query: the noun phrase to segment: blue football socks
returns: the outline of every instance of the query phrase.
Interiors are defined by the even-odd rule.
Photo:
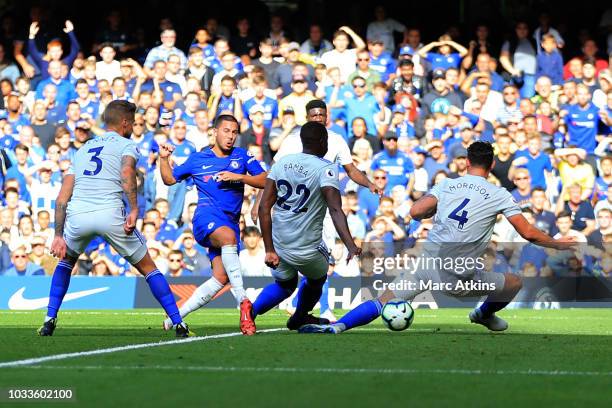
[[[145,277],[146,280],[150,288],[151,292],[164,309],[174,325],[180,324],[182,321],[174,296],[171,291],[168,282],[160,271],[156,269]]]
[[[68,289],[72,270],[75,265],[66,260],[61,260],[56,267],[52,279],[50,291],[47,315],[48,318],[56,318],[64,297]]]
[[[365,325],[371,322],[381,315],[382,303],[377,299],[367,301],[361,304],[349,312],[337,321],[336,325],[341,325],[342,330],[347,330],[356,327]]]
[[[258,315],[263,314],[279,304],[290,296],[296,288],[297,278],[290,281],[278,281],[266,286],[258,296],[253,304],[252,315],[253,319]]]

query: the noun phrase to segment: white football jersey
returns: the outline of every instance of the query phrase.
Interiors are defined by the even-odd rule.
[[[323,222],[328,206],[321,191],[321,187],[331,187],[339,189],[338,169],[337,165],[329,161],[310,154],[297,153],[285,156],[273,165],[267,177],[275,181],[277,189],[277,200],[273,208],[272,223],[272,232],[274,245],[280,257],[289,262],[300,263],[325,249],[321,241]]]
[[[342,136],[332,131],[328,130],[328,150],[324,157],[327,160],[342,166],[353,163],[352,156],[348,145]],[[277,162],[282,158],[290,154],[301,153],[303,148],[300,136],[300,128],[299,128],[288,135],[281,145],[274,158],[274,161]]]
[[[138,160],[139,155],[136,143],[129,139],[122,137],[117,132],[108,132],[101,136],[95,137],[86,142],[75,154],[72,166],[67,174],[74,174],[75,182],[72,196],[68,206],[68,212],[72,214],[90,212],[108,208],[120,208],[124,206],[122,198],[123,192],[121,177],[121,161],[124,156],[130,156]]]
[[[439,261],[443,259],[453,259],[466,264],[477,262],[483,255],[489,243],[496,221],[498,214],[502,214],[507,218],[522,213],[512,195],[507,190],[489,183],[485,178],[471,175],[467,175],[456,179],[446,178],[432,188],[429,193],[437,198],[437,211],[434,217],[434,224],[425,243],[425,253]],[[440,272],[445,271],[451,274],[469,276],[477,270],[470,266],[467,270],[444,266]],[[457,262],[451,265],[459,265]]]

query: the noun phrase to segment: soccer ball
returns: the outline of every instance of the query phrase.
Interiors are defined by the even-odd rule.
[[[392,299],[383,306],[381,316],[383,322],[387,328],[393,331],[401,331],[410,327],[414,317],[414,312],[410,304],[403,300],[399,299]]]

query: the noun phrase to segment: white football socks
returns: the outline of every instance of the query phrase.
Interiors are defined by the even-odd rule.
[[[180,316],[183,318],[194,311],[202,307],[211,301],[213,297],[224,287],[216,278],[212,277],[198,287],[191,296],[179,309]],[[166,326],[168,327],[172,325],[171,319],[167,318],[165,322]]]
[[[221,248],[221,256],[223,265],[229,279],[231,286],[231,291],[239,305],[247,296],[243,284],[240,261],[236,245],[226,245]]]

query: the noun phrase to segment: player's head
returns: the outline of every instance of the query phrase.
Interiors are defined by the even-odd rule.
[[[468,168],[473,169],[479,169],[485,171],[487,175],[490,170],[492,170],[494,161],[494,152],[491,143],[478,141],[471,144],[468,148],[468,156],[467,154],[468,162]]]
[[[327,153],[328,147],[327,129],[320,122],[308,122],[302,126],[300,133],[304,153],[313,154],[322,158]]]
[[[316,122],[320,123],[325,126],[327,122],[327,107],[325,102],[321,100],[317,99],[313,99],[306,104],[307,120],[309,122]]]
[[[103,120],[109,130],[114,130],[122,136],[127,138],[131,135],[135,117],[136,105],[130,102],[122,100],[116,100],[109,103],[104,112],[103,116]]]
[[[239,124],[236,118],[231,115],[226,114],[224,115],[220,115],[215,119],[214,124],[213,134],[215,138],[215,142],[219,149],[224,152],[229,152],[233,147],[239,132]]]

